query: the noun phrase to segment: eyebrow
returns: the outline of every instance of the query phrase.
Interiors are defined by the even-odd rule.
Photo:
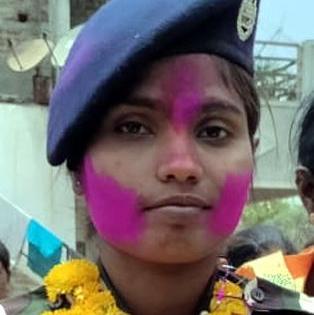
[[[200,113],[204,114],[208,114],[214,112],[230,112],[237,115],[243,115],[243,111],[234,103],[226,100],[222,100],[215,98],[208,98],[199,106],[200,110],[201,108]],[[133,106],[150,109],[151,110],[156,110],[161,107],[162,108],[167,108],[162,101],[156,98],[143,96],[133,96],[125,100],[125,102],[122,104],[128,106]]]
[[[243,111],[234,103],[224,100],[212,100],[214,101],[205,102],[201,107],[201,113],[205,113],[204,114],[208,113],[217,112],[230,112],[237,115],[243,115]]]
[[[123,103],[123,104],[128,106],[128,105],[140,107],[149,109],[154,110],[158,110],[156,109],[160,107],[158,106],[163,104],[162,103],[159,99],[150,97],[142,96],[133,96],[128,98]]]

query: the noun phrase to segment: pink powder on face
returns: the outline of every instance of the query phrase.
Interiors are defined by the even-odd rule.
[[[165,98],[170,107],[171,117],[171,121],[176,131],[188,130],[191,124],[202,109],[205,95],[204,85],[212,83],[205,83],[205,78],[200,75],[200,68],[192,64],[183,64],[181,63],[173,68],[163,88],[165,94]],[[209,232],[221,236],[228,236],[234,231],[240,220],[247,198],[252,176],[251,171],[244,174],[232,175],[226,177],[225,185],[222,188],[220,196],[216,205],[209,213],[206,224]],[[209,82],[216,82],[217,79],[215,73]]]
[[[181,127],[188,126],[195,117],[199,111],[201,105],[199,101],[199,97],[195,91],[194,96],[191,92],[189,95],[178,97],[174,103],[172,111],[172,122],[176,129],[180,128]]]
[[[164,98],[166,102],[170,106],[171,120],[172,123],[176,129],[183,128],[189,125],[199,111],[201,106],[202,82],[201,78],[199,76],[199,69],[192,65],[185,63],[181,63],[173,67],[166,80],[163,83]]]
[[[88,207],[90,217],[95,228],[98,233],[103,239],[111,241],[115,243],[136,243],[144,229],[144,220],[138,205],[138,197],[136,193],[130,189],[123,188],[111,177],[96,174],[90,158],[86,158],[84,162],[84,166],[82,174],[82,180],[84,192]]]
[[[209,232],[222,236],[228,236],[232,234],[237,226],[239,222],[248,198],[248,195],[252,179],[252,173],[250,172],[236,175],[231,175],[227,176],[217,204],[212,211],[210,211],[208,219],[208,226]]]

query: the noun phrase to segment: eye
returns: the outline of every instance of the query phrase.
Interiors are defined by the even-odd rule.
[[[116,132],[122,134],[143,135],[148,135],[152,133],[148,128],[141,123],[136,121],[128,121],[118,125],[115,129]]]
[[[223,140],[227,138],[229,134],[229,132],[224,128],[220,126],[204,126],[206,127],[202,127],[197,134],[197,137],[206,140],[215,140],[213,141]]]

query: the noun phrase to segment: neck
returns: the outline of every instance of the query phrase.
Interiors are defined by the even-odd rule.
[[[194,263],[186,264],[157,264],[143,261],[130,256],[105,244],[101,252],[101,261],[109,275],[111,280],[128,305],[133,314],[140,315],[155,315],[159,314],[168,315],[189,315],[193,314],[213,272],[216,265],[216,257],[210,257]]]

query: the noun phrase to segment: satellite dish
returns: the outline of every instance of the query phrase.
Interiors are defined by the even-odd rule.
[[[50,52],[50,47],[53,47],[53,44],[49,41],[42,39],[35,39],[26,41],[14,47],[11,41],[9,41],[11,52],[7,59],[7,63],[11,70],[18,72],[24,72],[29,70],[37,66]]]
[[[72,29],[65,34],[58,42],[53,51],[51,59],[51,63],[56,67],[63,67],[65,64],[66,60],[73,45],[78,35],[83,27],[83,24],[81,24]]]

